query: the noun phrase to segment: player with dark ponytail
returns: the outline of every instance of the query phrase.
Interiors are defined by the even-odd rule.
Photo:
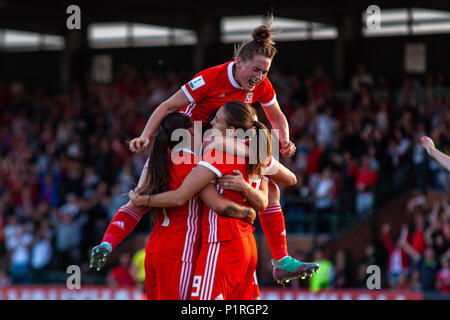
[[[184,300],[189,298],[195,264],[200,248],[200,228],[202,203],[194,193],[185,203],[169,208],[156,208],[151,212],[156,214],[155,222],[146,247],[145,266],[145,288],[147,299],[154,300]],[[143,196],[148,196],[171,190],[177,189],[185,178],[201,159],[193,153],[193,124],[190,118],[180,113],[173,113],[164,118],[154,144],[150,158],[148,172],[144,180],[135,192]],[[142,216],[128,210],[116,215],[109,225],[101,243],[92,250],[91,265],[98,269],[102,267],[113,249],[132,231]],[[221,197],[214,186],[210,184],[203,187],[198,194],[205,204],[219,215],[242,219],[251,224],[256,215],[254,209],[244,206],[225,198]],[[181,129],[185,130],[187,141],[175,139],[174,131]]]

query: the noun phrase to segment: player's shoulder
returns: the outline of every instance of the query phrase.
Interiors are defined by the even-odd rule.
[[[217,86],[221,86],[221,80],[226,79],[225,75],[227,72],[227,66],[232,62],[228,62],[223,64],[210,67],[203,70],[197,73],[188,84],[193,91],[199,88],[204,86],[210,89],[210,85],[214,83],[216,87]]]

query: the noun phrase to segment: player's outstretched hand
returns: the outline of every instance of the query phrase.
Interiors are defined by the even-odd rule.
[[[422,146],[426,149],[427,152],[430,156],[431,151],[436,148],[435,147],[434,142],[433,143],[432,139],[427,136],[423,136],[421,139]]]
[[[111,251],[111,247],[109,244],[105,243],[101,243],[93,248],[91,251],[90,262],[90,268],[95,268],[98,272],[105,264],[110,255]]]
[[[150,139],[143,137],[139,137],[131,140],[129,144],[130,151],[135,152],[140,152],[146,148],[150,145]]]
[[[282,144],[282,148],[280,151],[280,152],[283,156],[288,158],[289,157],[293,156],[296,150],[295,144],[290,141],[289,141]]]

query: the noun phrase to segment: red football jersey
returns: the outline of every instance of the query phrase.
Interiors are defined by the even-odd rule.
[[[148,241],[146,248],[146,252],[165,256],[192,263],[198,254],[200,246],[200,228],[202,203],[197,195],[181,206],[162,209],[164,214],[159,214]],[[185,178],[201,159],[190,150],[186,149],[181,149],[176,158],[172,159],[170,167],[169,190],[175,190],[181,185]]]
[[[276,95],[272,85],[267,77],[255,87],[253,91],[246,92],[235,80],[232,72],[235,61],[230,61],[226,63],[203,70],[195,75],[193,79],[181,87],[181,88],[191,103],[179,111],[191,117],[193,121],[201,121],[205,123],[211,114],[217,109],[227,102],[235,100],[243,101],[249,104],[258,101],[264,107],[272,105],[276,100]]]
[[[254,231],[254,227],[250,223],[245,220],[221,216],[203,204],[202,221],[202,242],[216,242],[240,238],[245,236]],[[198,164],[206,167],[215,173],[218,178],[225,174],[234,175],[232,170],[239,170],[242,174],[245,180],[249,182],[247,171],[247,165],[244,158],[240,158],[235,156],[229,155],[217,150],[211,150],[206,154]],[[217,189],[222,196],[245,206],[249,206],[241,193],[230,190],[223,189],[216,185]]]

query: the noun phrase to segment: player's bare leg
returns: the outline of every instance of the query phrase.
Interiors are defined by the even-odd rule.
[[[280,198],[280,192],[278,186],[270,180],[268,197],[269,203],[267,209],[259,214],[261,225],[267,240],[273,257],[272,261],[273,267],[273,277],[276,282],[282,284],[286,283],[293,279],[310,277],[313,273],[317,273],[319,266],[317,263],[302,262],[290,256],[287,251],[286,234],[284,218],[279,202]]]

